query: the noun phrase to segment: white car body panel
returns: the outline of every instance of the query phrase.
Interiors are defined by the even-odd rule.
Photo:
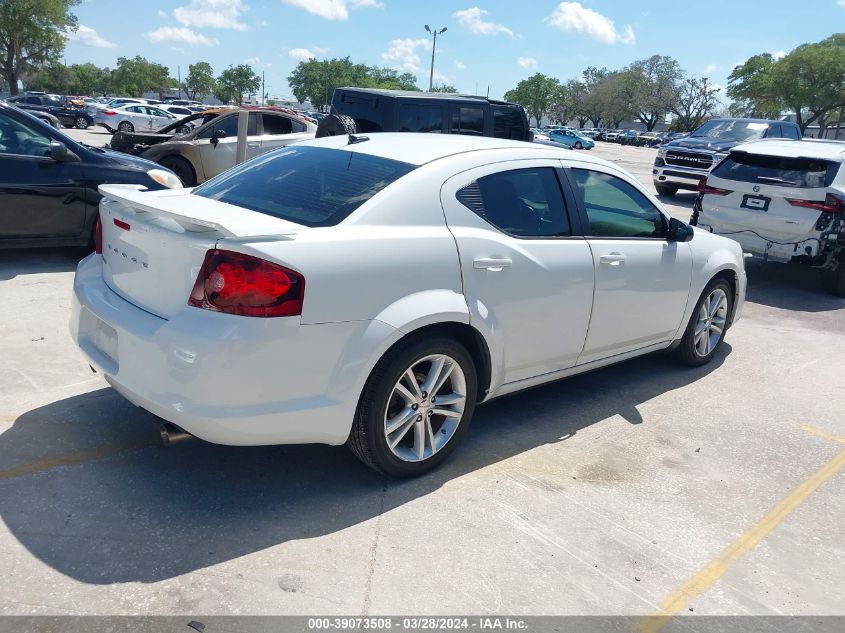
[[[71,333],[88,360],[126,398],[203,439],[224,444],[250,445],[317,442],[337,445],[346,441],[366,378],[389,348],[408,334],[437,323],[472,328],[490,353],[489,387],[483,400],[669,346],[683,332],[703,288],[718,272],[729,271],[736,279],[734,322],[740,316],[745,288],[742,254],[736,242],[697,230],[691,243],[671,244],[655,239],[649,248],[586,238],[520,239],[507,236],[455,201],[454,192],[478,175],[529,165],[585,167],[609,171],[645,191],[633,178],[602,160],[544,146],[495,139],[416,135],[410,145],[407,134],[373,134],[369,141],[348,146],[346,137],[327,138],[302,144],[376,155],[421,165],[374,196],[337,225],[311,228],[191,194],[188,189],[148,193],[129,187],[102,187],[103,256],[94,254],[80,262],[74,284]],[[297,270],[306,278],[302,316],[274,318],[241,317],[191,307],[187,300],[207,249],[215,247],[245,253]],[[624,248],[632,266],[602,273],[593,262],[604,250]],[[512,259],[501,271],[474,266],[478,258]],[[599,314],[593,304],[594,282],[597,286]],[[129,223],[129,231],[113,222]],[[612,332],[614,322],[627,321]]]

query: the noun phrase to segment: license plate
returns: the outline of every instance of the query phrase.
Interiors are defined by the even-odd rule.
[[[748,194],[744,196],[741,207],[757,211],[767,211],[771,200],[769,197]]]
[[[82,317],[81,329],[85,336],[93,346],[116,364],[118,363],[118,336],[116,330],[88,310],[84,310]]]

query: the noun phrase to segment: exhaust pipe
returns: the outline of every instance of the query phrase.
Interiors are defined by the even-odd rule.
[[[169,422],[164,422],[159,428],[162,444],[166,447],[172,446],[174,444],[182,442],[193,438],[193,436],[176,425]]]

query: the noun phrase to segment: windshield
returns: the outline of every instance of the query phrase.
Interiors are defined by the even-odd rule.
[[[702,137],[722,140],[737,141],[745,141],[762,138],[768,128],[768,124],[759,122],[750,121],[728,120],[714,120],[704,124],[694,131],[691,136],[697,138]]]
[[[192,194],[231,204],[310,227],[336,225],[384,188],[414,169],[414,165],[370,155],[336,149],[309,147],[287,147],[256,157],[194,189]]]

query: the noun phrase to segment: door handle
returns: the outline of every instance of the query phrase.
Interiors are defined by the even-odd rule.
[[[501,271],[503,268],[511,266],[512,260],[508,258],[476,258],[473,262],[473,268],[478,269],[489,270],[493,272]]]
[[[260,143],[247,143],[247,147],[252,148],[256,148],[260,147]]]
[[[620,266],[624,264],[627,258],[624,254],[615,252],[600,256],[600,264],[606,264],[612,266]]]

